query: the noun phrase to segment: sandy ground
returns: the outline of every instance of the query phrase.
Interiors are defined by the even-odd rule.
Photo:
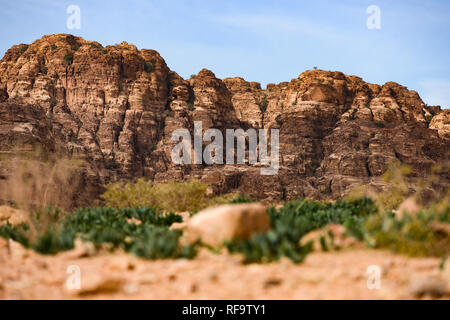
[[[44,256],[25,249],[16,243],[0,239],[0,299],[7,299],[375,299],[450,298],[449,268],[439,269],[440,259],[434,258],[409,258],[384,251],[364,249],[348,250],[336,252],[313,252],[302,264],[295,264],[286,259],[275,263],[242,265],[240,255],[216,254],[202,248],[197,258],[190,260],[185,259],[148,261],[120,252],[112,253],[98,252],[89,257],[89,248],[79,247],[71,251],[52,256]],[[376,265],[381,269],[380,288],[370,290],[367,286],[368,273],[367,268],[371,265]],[[68,287],[77,285],[75,275],[80,274],[80,289]]]

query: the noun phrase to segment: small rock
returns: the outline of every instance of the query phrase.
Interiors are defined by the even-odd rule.
[[[446,235],[450,235],[450,224],[436,221],[434,221],[430,222],[430,224],[431,229],[436,233],[440,233]]]
[[[356,247],[358,248],[363,246],[363,244],[355,238],[350,236],[346,236],[347,230],[343,225],[337,224],[331,224],[321,229],[312,231],[303,236],[301,240],[301,244],[305,244],[312,240],[314,250],[319,251],[324,249],[329,250],[335,250],[352,247]],[[321,244],[321,237],[325,243],[326,248],[323,248]]]
[[[445,295],[447,290],[445,281],[438,277],[428,277],[424,278],[416,278],[411,281],[408,290],[409,293],[415,297],[421,298],[428,296],[434,298],[439,298]]]
[[[28,217],[26,213],[26,212],[7,206],[0,206],[0,226],[1,224],[5,224],[8,222],[13,225],[17,225],[28,221]]]
[[[135,269],[135,264],[131,257],[130,257],[126,255],[119,255],[121,256],[116,256],[114,257],[104,265],[104,269],[103,272],[118,271],[122,272],[131,271]]]
[[[264,288],[268,288],[281,285],[282,281],[282,279],[276,278],[268,278],[264,283]]]
[[[118,291],[122,289],[122,285],[123,283],[122,279],[104,274],[99,273],[95,273],[88,275],[83,275],[81,279],[81,284],[80,289],[67,289],[66,287],[66,292],[71,295],[85,296],[88,295],[94,295],[106,293],[113,293]]]
[[[96,250],[94,244],[89,242],[85,242],[80,239],[76,238],[74,245],[74,249],[71,250],[66,252],[61,253],[60,256],[64,259],[74,259],[84,257],[92,256],[95,254]]]
[[[199,239],[204,243],[213,247],[221,244],[226,240],[230,240],[234,238],[247,239],[254,233],[262,232],[270,229],[270,222],[266,207],[258,203],[246,203],[244,204],[225,205],[206,209],[200,212],[190,219],[186,226],[185,237],[188,242],[194,242]]]
[[[9,250],[10,256],[14,259],[22,259],[28,256],[29,253],[28,250],[19,243],[10,239],[9,240]]]
[[[187,226],[187,223],[183,222],[177,223],[176,221],[175,223],[171,223],[173,224],[168,228],[172,230],[174,229],[183,230],[185,230]]]
[[[137,293],[139,290],[139,284],[135,283],[126,283],[128,284],[124,285],[124,290],[126,293],[131,295]]]
[[[403,201],[399,206],[397,210],[397,215],[400,219],[404,214],[408,214],[412,216],[413,216],[417,215],[420,211],[421,209],[414,198],[410,197]]]
[[[5,238],[0,237],[0,249],[7,248],[8,248],[8,240],[4,239]]]

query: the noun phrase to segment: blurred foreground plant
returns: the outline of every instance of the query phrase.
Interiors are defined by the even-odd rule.
[[[51,223],[47,224],[46,228],[41,228],[36,234],[32,234],[29,225],[25,223],[15,226],[8,224],[0,226],[0,236],[5,238],[14,240],[26,247],[31,248],[40,253],[47,254],[53,254],[74,248],[74,242],[77,237],[98,247],[105,245],[111,249],[119,248],[139,256],[150,259],[163,258],[177,258],[181,257],[190,258],[194,257],[196,253],[196,244],[183,246],[179,244],[179,239],[183,231],[178,230],[170,230],[169,226],[173,223],[182,221],[181,216],[172,213],[166,214],[159,214],[155,209],[141,207],[128,209],[94,208],[82,208],[62,217],[58,209],[52,209],[46,212],[39,212],[39,216],[47,215],[51,216]]]
[[[7,172],[9,172],[2,191],[0,195],[0,200],[13,205],[27,211],[37,210],[41,208],[56,207],[65,209],[69,209],[73,207],[77,193],[79,190],[81,183],[80,169],[84,163],[80,160],[69,159],[55,154],[44,154],[39,151],[23,156],[16,156],[6,160],[4,165]]]

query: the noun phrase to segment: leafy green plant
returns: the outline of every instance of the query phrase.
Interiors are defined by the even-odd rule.
[[[230,252],[239,252],[244,254],[246,263],[259,262],[268,262],[277,260],[283,256],[286,256],[296,263],[301,262],[312,249],[312,241],[302,245],[299,240],[309,231],[323,227],[331,223],[346,223],[349,221],[361,221],[367,217],[379,211],[373,200],[365,198],[349,201],[338,201],[335,203],[321,202],[304,199],[290,202],[285,205],[278,211],[273,207],[269,209],[269,215],[271,222],[271,230],[261,234],[255,234],[248,240],[235,240],[225,243]]]
[[[13,226],[8,221],[8,223],[4,225],[0,225],[0,237],[2,237],[6,239],[11,239],[21,244],[25,247],[29,247],[29,243],[27,235],[29,229],[28,225],[24,224],[21,224],[17,226]]]
[[[82,241],[91,242],[97,246],[107,244],[110,249],[121,248],[126,251],[148,259],[167,258],[177,258],[181,257],[190,258],[194,257],[196,252],[196,244],[183,246],[178,243],[182,232],[178,230],[170,230],[169,226],[173,223],[182,221],[181,216],[171,213],[163,215],[159,213],[154,209],[146,207],[117,209],[107,208],[81,208],[71,214],[63,215],[61,211],[54,209],[32,212],[31,217],[33,226],[39,225],[39,228],[31,228],[27,223],[17,226],[5,225],[0,227],[0,236],[17,241],[25,246],[43,254],[54,254],[61,251],[73,249],[76,237],[81,237]]]
[[[256,202],[256,200],[254,200],[249,197],[241,195],[238,195],[238,196],[234,198],[229,202],[230,204],[243,203],[247,203]]]
[[[170,230],[166,227],[162,227],[150,225],[145,225],[145,226],[137,230],[138,235],[135,240],[128,244],[127,250],[135,254],[135,255],[149,259],[172,258],[184,257],[185,258],[194,258],[196,253],[195,245],[180,246],[177,241],[181,235],[181,230]]]

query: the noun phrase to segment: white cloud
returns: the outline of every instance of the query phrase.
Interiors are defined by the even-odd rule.
[[[450,80],[444,79],[425,79],[419,83],[421,88],[420,92],[423,99],[428,105],[439,105],[443,108],[450,108]]]

